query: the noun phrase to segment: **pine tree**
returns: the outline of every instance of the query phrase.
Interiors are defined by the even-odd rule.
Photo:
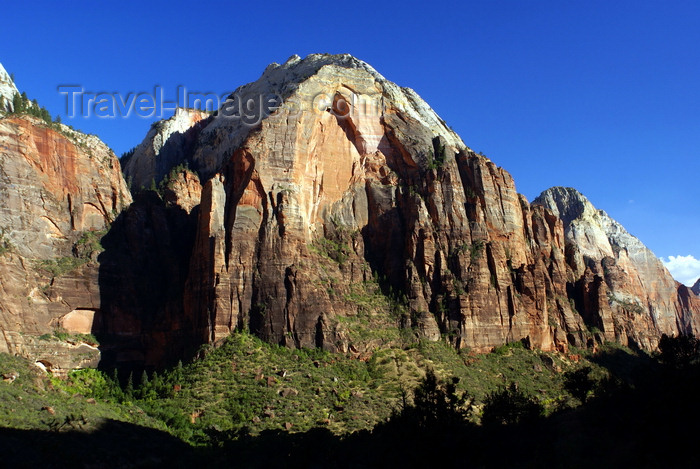
[[[22,112],[22,101],[20,96],[16,91],[13,96],[12,103],[13,111],[14,113],[18,113]]]
[[[124,392],[127,399],[132,399],[134,395],[133,377],[133,373],[131,371],[128,377],[127,384]]]
[[[141,379],[138,394],[141,399],[145,399],[148,393],[150,387],[149,384],[149,380],[147,372],[144,370],[141,375]]]
[[[40,112],[41,116],[40,116],[46,123],[50,124],[52,121],[51,116],[48,110],[42,107]]]
[[[163,386],[163,380],[158,374],[155,370],[152,375],[150,383],[151,383],[151,389],[153,390],[157,397],[163,397],[165,396],[162,396]]]
[[[184,379],[184,375],[183,364],[181,360],[179,360],[176,367],[167,375],[167,381],[171,389],[176,385],[181,385]]]
[[[111,395],[115,400],[120,401],[124,401],[124,393],[121,387],[118,375],[118,370],[114,367],[110,384],[111,390]]]

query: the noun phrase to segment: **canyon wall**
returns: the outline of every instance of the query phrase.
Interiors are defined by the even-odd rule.
[[[606,215],[588,229],[605,234],[592,245],[576,233],[566,209],[543,199],[532,205],[517,192],[511,176],[486,158],[471,151],[414,91],[392,84],[364,62],[349,56],[312,55],[303,60],[295,56],[282,65],[271,64],[259,80],[236,90],[218,114],[198,123],[194,142],[188,144],[186,163],[202,177],[203,187],[194,244],[184,294],[186,316],[201,319],[197,333],[214,343],[237,329],[249,329],[269,341],[295,347],[318,346],[333,350],[361,350],[378,344],[353,337],[347,326],[363,312],[363,300],[378,287],[395,303],[394,314],[384,313],[386,321],[436,341],[442,337],[455,345],[483,352],[509,341],[525,339],[532,346],[547,350],[610,340],[653,350],[660,335],[697,332],[698,303],[684,293],[654,256]],[[267,100],[252,113],[235,113],[239,102],[262,97]],[[176,160],[165,147],[150,159]],[[139,156],[129,162],[136,169]]]
[[[131,196],[125,185],[118,160],[111,150],[95,137],[82,134],[59,124],[48,125],[44,121],[30,116],[0,115],[0,225],[2,238],[0,245],[0,351],[31,356],[50,365],[68,368],[79,365],[84,361],[94,365],[100,359],[97,349],[86,344],[60,342],[48,337],[58,329],[78,333],[90,333],[95,315],[100,308],[100,293],[98,264],[99,240],[125,206],[131,202]]]
[[[315,347],[357,354],[420,337],[482,352],[518,339],[540,349],[566,351],[569,346],[592,346],[608,339],[652,351],[662,334],[698,333],[700,298],[673,280],[658,259],[623,228],[573,189],[549,188],[532,205],[517,192],[512,176],[485,157],[472,151],[413,90],[396,86],[365,63],[347,55],[314,55],[268,66],[259,80],[237,89],[216,113],[179,109],[171,119],[154,124],[141,144],[123,159],[124,179],[116,157],[96,138],[45,125],[31,117],[0,117],[0,193],[0,225],[3,229],[0,308],[1,350],[30,355],[48,345],[37,338],[59,328],[98,336],[103,367],[157,368],[194,354],[201,344],[219,342],[235,330],[248,330],[270,342],[293,347]],[[125,179],[136,193],[132,204]]]
[[[630,234],[618,223],[601,210],[597,210],[582,194],[571,188],[556,187],[545,191],[532,203],[544,206],[564,222],[567,261],[574,274],[576,281],[568,291],[587,322],[600,330],[606,339],[634,345],[647,349],[654,349],[660,334],[676,335],[680,333],[697,334],[700,327],[700,304],[688,288],[674,280],[661,261],[638,239]]]

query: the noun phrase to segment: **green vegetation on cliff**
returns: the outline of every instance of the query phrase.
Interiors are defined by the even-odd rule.
[[[40,118],[48,125],[57,128],[61,121],[60,116],[57,116],[55,121],[47,109],[39,105],[36,100],[30,101],[25,92],[20,93],[15,93],[12,99],[13,107],[11,114],[28,114]]]

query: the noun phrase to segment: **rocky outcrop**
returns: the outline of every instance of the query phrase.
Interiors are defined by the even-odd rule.
[[[97,137],[85,135],[58,124],[48,125],[41,120],[30,116],[12,115],[0,118],[0,225],[2,232],[0,263],[0,351],[26,355],[55,364],[56,359],[44,357],[44,352],[54,357],[55,341],[36,341],[37,337],[51,334],[62,326],[70,333],[82,333],[93,326],[81,322],[79,329],[71,330],[72,318],[91,319],[100,308],[100,289],[98,277],[97,257],[100,251],[99,239],[119,213],[131,200],[115,156]],[[60,349],[77,350],[85,356],[86,351],[77,346]],[[99,354],[86,362],[97,363]],[[79,363],[65,359],[61,363]]]
[[[184,167],[175,167],[162,182],[160,191],[138,191],[130,206],[118,216],[101,242],[104,249],[99,258],[100,309],[95,316],[93,331],[100,339],[102,355],[101,367],[108,370],[117,367],[129,370],[151,369],[174,363],[183,358],[193,355],[206,340],[201,334],[200,318],[194,317],[183,306],[183,293],[193,247],[202,187],[196,174]]]
[[[0,63],[0,112],[5,111],[13,111],[13,96],[19,93],[13,81],[2,65]]]
[[[116,219],[102,241],[104,252],[100,255],[99,276],[101,304],[93,330],[101,342],[102,360],[101,367],[108,369],[116,367],[130,369],[152,368],[172,363],[194,352],[204,341],[197,332],[200,328],[197,318],[191,318],[184,309],[182,299],[196,229],[197,209],[190,213],[177,203],[164,201],[156,192],[147,191],[135,195],[133,203]]]
[[[700,295],[700,279],[698,279],[692,287],[691,289],[693,293],[697,294],[695,295]]]
[[[555,187],[545,191],[533,202],[550,210],[564,222],[566,245],[566,256],[577,282],[570,292],[575,300],[580,311],[589,322],[599,328],[607,339],[616,340],[625,344],[630,342],[647,349],[654,348],[660,335],[697,334],[700,326],[697,308],[689,304],[688,289],[674,280],[661,261],[635,237],[631,235],[618,223],[601,210],[597,210],[582,194],[571,188]],[[598,301],[590,301],[595,296]]]
[[[185,168],[177,169],[170,171],[168,179],[165,183],[163,189],[163,200],[170,206],[176,206],[189,213],[199,206],[201,199],[202,186],[197,174]]]

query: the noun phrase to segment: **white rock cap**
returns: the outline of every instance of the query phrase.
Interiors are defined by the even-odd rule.
[[[12,111],[12,102],[14,94],[19,92],[15,85],[11,78],[4,68],[0,62],[0,111]]]

